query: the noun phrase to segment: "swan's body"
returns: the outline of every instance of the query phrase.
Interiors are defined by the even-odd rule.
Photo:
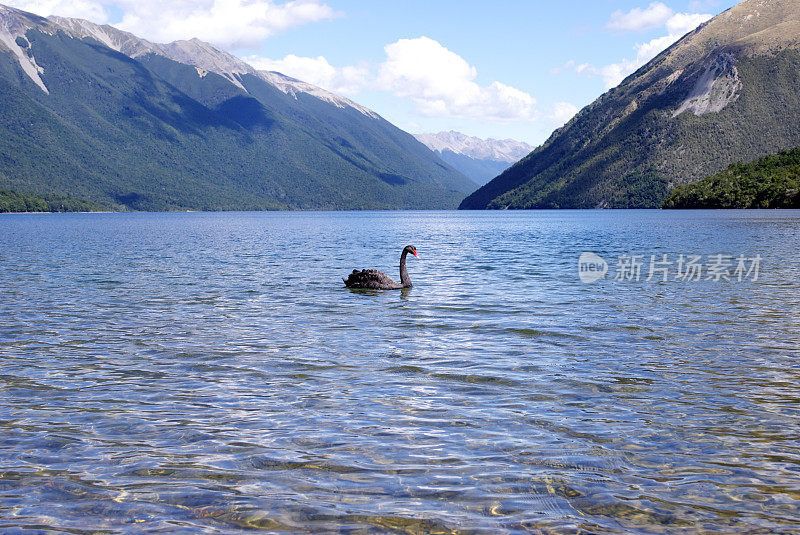
[[[418,258],[415,246],[410,245],[405,247],[401,254],[400,267],[400,283],[394,281],[391,277],[380,271],[372,269],[368,270],[354,270],[347,279],[342,278],[347,288],[370,289],[381,289],[386,290],[408,288],[412,286],[406,267],[406,257],[409,252]]]

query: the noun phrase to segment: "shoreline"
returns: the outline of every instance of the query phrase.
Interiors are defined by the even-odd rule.
[[[205,214],[222,213],[353,213],[386,212],[432,212],[495,213],[535,213],[552,212],[556,213],[581,212],[601,213],[606,212],[642,212],[646,211],[663,212],[680,212],[703,211],[722,212],[726,211],[747,212],[800,211],[800,208],[782,207],[766,208],[669,208],[614,208],[610,209],[598,208],[560,208],[514,209],[500,210],[496,209],[476,210],[446,209],[406,209],[402,208],[392,209],[335,210],[331,209],[266,210],[187,210],[165,211],[43,211],[21,212],[0,212],[0,216],[12,215],[55,214],[176,214],[201,213]]]

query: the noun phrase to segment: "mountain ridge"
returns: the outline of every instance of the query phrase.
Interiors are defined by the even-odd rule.
[[[256,70],[228,53],[195,39],[160,46],[122,31],[77,19],[45,18],[0,5],[0,97],[7,112],[0,121],[0,188],[47,197],[76,197],[113,209],[158,210],[206,209],[366,209],[454,207],[475,185],[436,157],[425,146],[372,111],[335,94],[282,75]]]
[[[492,138],[484,139],[467,135],[451,130],[447,132],[414,134],[417,139],[435,152],[443,152],[447,150],[476,159],[483,159],[501,162],[513,163],[519,160],[532,151],[534,147],[526,143],[510,139],[501,140]]]
[[[420,134],[415,134],[416,139],[424,144],[435,153],[444,161],[459,171],[480,186],[485,184],[498,175],[512,164],[531,152],[534,148],[528,144],[510,139],[499,140],[491,138],[485,139],[469,136],[452,130],[447,132]]]
[[[800,102],[796,93],[800,40],[800,3],[783,0],[746,0],[693,30],[581,111],[536,150],[461,202],[461,209],[504,208],[607,208],[660,207],[672,187],[711,175],[739,159],[751,159],[800,145],[800,133],[795,125],[800,118]]]
[[[8,6],[0,5],[0,35],[3,28],[3,19],[13,19],[8,16],[11,12],[18,17],[28,18],[32,24],[27,26],[17,23],[13,37],[23,35],[22,29],[45,29],[55,31],[62,30],[77,38],[93,38],[108,47],[134,59],[149,54],[158,54],[183,64],[193,65],[202,71],[213,72],[221,75],[241,89],[245,90],[236,75],[253,74],[278,87],[286,93],[297,92],[306,93],[331,103],[339,107],[351,107],[369,116],[377,118],[379,114],[344,97],[277,72],[257,70],[243,60],[208,43],[195,38],[164,43],[155,43],[109,25],[100,25],[84,19],[55,16],[39,17]],[[9,49],[10,43],[4,42]]]

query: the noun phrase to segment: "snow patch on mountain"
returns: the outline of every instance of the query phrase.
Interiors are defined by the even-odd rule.
[[[433,151],[441,153],[449,151],[476,159],[513,163],[518,161],[530,153],[535,148],[526,143],[509,139],[499,140],[490,138],[485,140],[477,137],[471,137],[455,131],[421,134],[415,135],[416,139],[424,144]]]

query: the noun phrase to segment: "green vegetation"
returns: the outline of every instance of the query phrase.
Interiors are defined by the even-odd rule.
[[[340,108],[307,95],[288,95],[252,75],[243,78],[246,93],[213,72],[201,77],[195,68],[156,56],[132,59],[90,40],[75,39],[62,32],[53,35],[29,29],[25,43],[43,70],[42,78],[50,93],[45,93],[22,72],[18,60],[8,52],[0,52],[0,188],[44,198],[82,199],[111,209],[157,211],[222,210],[454,208],[475,185],[442,162],[415,139],[384,120],[365,116],[352,108]]]
[[[758,2],[758,13],[751,12],[755,3],[745,2],[689,34],[584,109],[531,154],[465,199],[461,209],[603,208],[661,208],[671,188],[716,174],[738,160],[748,161],[800,145],[800,64],[800,44],[796,38],[800,19],[800,3]]]
[[[736,163],[719,173],[692,184],[677,186],[664,203],[664,208],[800,208],[800,147],[791,151],[783,151],[777,155],[768,156],[747,164]]]
[[[689,111],[673,116],[706,68],[686,72],[666,88],[645,98],[623,84],[602,97],[530,155],[463,201],[462,209],[591,208],[661,208],[672,186],[702,179],[741,159],[749,160],[800,145],[800,94],[795,90],[800,84],[800,54],[791,49],[772,57],[742,57],[735,66],[742,83],[737,99],[718,112],[697,115]],[[630,100],[637,100],[637,106],[629,106]]]
[[[67,197],[58,197],[56,196],[45,198],[33,195],[19,193],[8,190],[0,190],[0,213],[15,212],[79,212],[102,211],[108,210],[109,208],[90,201],[86,201]]]

